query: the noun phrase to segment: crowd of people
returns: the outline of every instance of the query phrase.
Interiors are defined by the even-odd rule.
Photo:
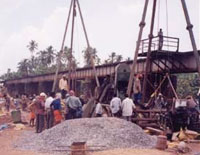
[[[48,96],[44,93],[43,92],[38,96],[36,96],[28,106],[28,108],[30,111],[30,126],[36,126],[36,133],[38,133],[42,132],[44,128],[48,129],[60,123],[64,117],[67,121],[67,119],[73,119],[82,117],[82,104],[79,98],[75,96],[74,90],[70,90],[62,99],[62,95],[59,91],[59,93],[51,92]]]
[[[39,95],[35,95],[29,96],[26,94],[19,96],[17,94],[15,98],[11,98],[8,94],[4,93],[0,93],[0,106],[4,105],[4,107],[8,113],[12,105],[15,109],[19,109],[23,111],[30,111],[30,123],[29,121],[31,127],[35,126],[36,130],[36,133],[41,133],[44,129],[48,129],[58,124],[63,120],[74,119],[82,117],[83,109],[83,105],[85,105],[86,101],[82,94],[79,98],[76,96],[74,91],[69,89],[66,76],[64,74],[59,83],[59,92],[52,92],[48,93],[48,95],[43,92]],[[119,98],[115,93],[110,102],[109,109],[111,116],[115,117],[122,118],[130,122],[133,115],[134,110],[141,102],[142,97],[141,86],[141,75],[137,74],[134,78],[133,91],[133,96],[131,97],[127,94],[123,95],[126,97],[123,99]],[[95,117],[101,117],[105,114],[107,114],[106,110],[102,103],[96,98],[95,103],[96,105],[94,111]],[[156,108],[162,108],[166,103],[164,97],[160,92],[155,98],[154,104]],[[193,101],[192,97],[188,98],[188,107],[194,107],[197,105]],[[198,93],[200,96],[200,91]]]

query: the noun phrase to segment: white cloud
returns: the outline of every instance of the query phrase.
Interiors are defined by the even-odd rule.
[[[65,15],[67,8],[56,8],[54,12],[47,18],[44,21],[43,25],[40,27],[35,27],[30,25],[25,27],[22,31],[15,33],[14,33],[5,40],[2,42],[2,46],[0,48],[0,60],[1,64],[0,69],[0,73],[6,72],[7,68],[11,68],[12,70],[16,70],[17,64],[19,61],[30,56],[30,54],[26,46],[29,42],[31,40],[35,40],[39,45],[39,49],[43,49],[49,46],[50,45],[55,45],[58,49],[58,46],[61,40],[63,31],[64,31]]]
[[[46,13],[44,6],[42,10],[36,10],[38,14],[32,16],[27,22],[27,18],[19,17],[11,12],[21,6],[25,0],[3,0],[0,9],[4,9],[4,13],[0,10],[1,15],[5,21],[4,23],[5,31],[1,29],[0,32],[0,75],[9,68],[15,70],[19,61],[30,56],[30,54],[26,46],[30,40],[34,40],[38,42],[40,50],[44,49],[51,44],[55,49],[60,50],[61,43],[68,13],[68,7],[61,5],[56,7],[56,4],[61,2],[55,2],[55,6],[52,5],[54,4],[51,0],[51,9],[50,7]],[[107,0],[102,1],[96,0],[90,0],[86,1],[81,1],[82,9],[86,27],[91,45],[99,51],[98,55],[105,60],[111,52],[117,52],[117,54],[122,54],[124,58],[129,57],[133,57],[133,53],[138,33],[140,20],[141,20],[144,1],[138,0],[114,0],[107,3]],[[186,24],[184,18],[183,13],[180,7],[180,2],[175,2],[171,0],[169,4],[169,20],[170,34],[175,37],[181,37],[181,42],[184,50],[188,45],[188,34],[185,29]],[[83,61],[81,51],[86,45],[86,44],[79,18],[76,18],[75,35],[74,42],[75,54],[78,61]],[[199,0],[195,0],[193,1],[188,1],[189,7],[188,5],[192,23],[195,25],[194,32],[197,39],[197,44],[199,44],[199,7],[193,5]],[[24,21],[17,21],[20,23],[15,23],[18,27],[10,31],[11,26],[6,23],[8,17],[11,18],[18,18]],[[145,30],[143,37],[146,38],[148,37],[150,21],[150,12],[148,13]],[[71,29],[71,22],[70,24],[67,36],[66,45],[69,46],[70,40],[69,38]],[[30,7],[30,12],[34,12],[35,8],[28,6],[26,0],[26,7]],[[163,27],[165,31],[165,20],[161,19]],[[40,2],[40,4],[48,4],[48,0]],[[151,5],[149,5],[148,11],[151,10]],[[32,2],[36,2],[36,0],[29,0]],[[40,17],[37,15],[42,12]],[[32,22],[32,18],[34,18],[34,22]],[[8,35],[6,32],[12,33]],[[107,5],[103,6],[105,2]],[[8,12],[10,15],[6,16]],[[163,15],[162,18],[166,18]]]

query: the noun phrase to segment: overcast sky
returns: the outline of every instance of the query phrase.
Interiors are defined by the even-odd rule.
[[[60,50],[61,42],[63,35],[70,2],[70,0],[1,0],[0,11],[0,74],[5,73],[9,67],[10,69],[16,70],[18,62],[24,58],[30,58],[30,53],[26,47],[30,40],[34,40],[38,43],[40,51],[51,45],[58,51]],[[145,0],[79,0],[80,2],[91,46],[96,48],[99,56],[102,60],[106,59],[111,52],[115,52],[122,55],[125,58],[134,56],[135,45],[139,29],[139,25]],[[164,0],[160,0],[160,18],[158,18],[158,11],[155,23],[154,34],[157,34],[158,28],[163,28],[164,34],[166,36],[166,27],[167,23],[166,16],[166,1],[168,2],[168,23],[169,35],[173,37],[180,37],[180,46],[181,51],[186,51],[191,50],[191,44],[189,38],[188,32],[185,30],[186,24],[180,0]],[[194,25],[194,33],[197,45],[199,50],[200,34],[200,9],[199,11],[200,4],[199,0],[186,0],[192,24]],[[79,17],[77,17],[75,24],[75,33],[74,46],[76,59],[81,62],[83,62],[83,60],[81,51],[86,47],[86,43],[84,37]],[[152,0],[150,0],[147,19],[147,24],[142,38],[147,38],[149,30],[150,20],[150,13],[152,6]],[[69,37],[70,33],[68,33],[68,37],[66,41],[66,45],[69,46]]]

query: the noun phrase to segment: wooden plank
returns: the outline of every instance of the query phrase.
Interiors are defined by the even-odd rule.
[[[135,109],[134,112],[141,113],[155,113],[166,112],[166,110],[156,110],[158,109],[149,110]]]
[[[133,121],[158,121],[158,119],[154,118],[132,118]]]
[[[147,127],[145,128],[151,132],[151,133],[162,134],[163,134],[163,131],[152,127]]]

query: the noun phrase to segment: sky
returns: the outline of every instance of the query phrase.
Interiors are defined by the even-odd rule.
[[[60,50],[70,3],[71,0],[0,0],[1,3],[0,8],[0,75],[6,72],[9,67],[12,71],[16,71],[18,62],[25,58],[30,58],[30,53],[27,47],[28,43],[32,40],[35,40],[38,44],[38,49],[43,50],[52,45],[56,51]],[[112,51],[122,55],[125,60],[128,57],[133,58],[139,30],[139,24],[141,20],[145,0],[79,0],[81,7],[90,43],[91,46],[97,49],[99,57],[103,60],[107,59]],[[188,32],[186,30],[186,23],[180,0],[158,0],[158,4],[155,21],[154,35],[156,35],[159,29],[162,28],[165,36],[167,33],[167,27],[169,36],[180,38],[180,51],[191,51],[192,49]],[[194,25],[194,35],[198,49],[200,49],[200,0],[186,0],[187,5],[192,24]],[[83,64],[83,57],[82,50],[87,47],[83,32],[82,26],[80,22],[80,18],[78,15],[75,20],[74,48],[76,60]],[[150,26],[152,3],[153,0],[150,0],[149,6],[146,19],[146,25],[144,29],[143,38],[144,39],[148,37]],[[69,27],[65,44],[66,46],[70,46],[70,37],[71,25]],[[167,11],[169,15],[165,15]]]

